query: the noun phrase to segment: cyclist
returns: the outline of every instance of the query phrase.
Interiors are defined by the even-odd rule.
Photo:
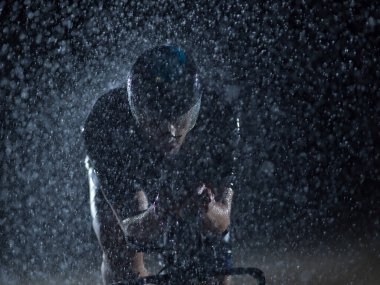
[[[219,97],[211,94],[201,94],[198,71],[192,56],[181,48],[171,45],[155,47],[142,53],[132,67],[126,86],[115,89],[100,97],[94,106],[85,123],[83,135],[87,152],[86,165],[88,171],[90,188],[90,203],[93,226],[103,253],[103,259],[101,268],[103,283],[108,284],[127,279],[133,275],[146,276],[148,272],[144,263],[144,253],[135,249],[128,244],[126,236],[137,242],[146,243],[157,237],[163,231],[159,223],[171,214],[186,216],[186,209],[197,209],[203,225],[202,230],[205,236],[211,240],[227,240],[233,192],[235,152],[239,137],[237,124],[232,112],[232,108]],[[226,252],[226,259],[230,258]]]

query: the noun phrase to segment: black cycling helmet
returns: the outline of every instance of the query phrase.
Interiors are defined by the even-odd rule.
[[[128,99],[133,115],[138,122],[142,119],[147,118],[157,120],[172,120],[184,114],[201,101],[200,87],[196,65],[191,55],[180,48],[172,45],[164,45],[146,51],[141,55],[137,59],[133,66],[128,79]],[[197,113],[200,108],[193,108]]]

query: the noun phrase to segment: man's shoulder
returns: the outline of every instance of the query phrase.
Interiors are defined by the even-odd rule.
[[[127,96],[126,88],[122,87],[120,88],[114,89],[102,95],[98,98],[86,120],[85,129],[96,127],[99,127],[105,124],[115,123],[119,121],[125,123],[127,122],[132,123],[132,117],[130,113]]]
[[[128,134],[135,131],[134,121],[129,108],[127,96],[125,88],[118,88],[110,91],[99,97],[96,102],[87,118],[84,126],[83,135],[86,147],[90,154],[96,150],[100,149],[104,149],[104,150],[113,148],[113,144],[118,143],[118,140],[125,139],[126,135],[130,141],[131,137]]]
[[[98,98],[92,109],[92,113],[97,112],[102,113],[107,112],[114,113],[119,110],[121,111],[128,112],[129,108],[128,104],[127,93],[126,88],[122,87],[114,89],[113,89],[102,95]]]
[[[230,132],[231,130],[236,128],[236,123],[237,115],[234,109],[233,103],[228,100],[221,94],[216,93],[212,93],[205,96],[202,100],[202,106],[201,111],[199,117],[199,124],[206,128],[209,132],[216,133],[221,133]]]

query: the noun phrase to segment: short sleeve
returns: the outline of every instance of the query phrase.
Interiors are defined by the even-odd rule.
[[[125,149],[129,147],[132,142],[131,135],[133,131],[133,123],[131,119],[127,97],[125,88],[119,88],[111,91],[100,97],[95,104],[86,120],[83,133],[84,141],[88,156],[94,161],[97,168],[104,166],[104,167],[108,167],[104,164],[119,164],[121,156],[125,155]]]
[[[100,97],[95,104],[85,123],[83,133],[84,143],[91,166],[96,172],[99,179],[100,186],[109,200],[117,207],[122,200],[125,205],[132,199],[136,191],[141,187],[135,177],[135,173],[131,173],[129,165],[132,163],[130,149],[133,148],[133,138],[131,122],[129,116],[129,108],[127,100],[124,99],[125,95],[120,89],[116,89]]]

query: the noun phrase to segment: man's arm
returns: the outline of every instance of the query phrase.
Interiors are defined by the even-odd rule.
[[[235,110],[232,105],[227,102],[223,102],[220,98],[216,97],[210,100],[216,100],[212,106],[213,106],[207,115],[210,117],[207,121],[206,129],[211,130],[206,136],[206,142],[208,149],[206,155],[209,159],[204,160],[208,163],[203,164],[204,171],[201,171],[204,180],[211,188],[204,187],[203,194],[208,197],[207,211],[205,222],[206,228],[216,233],[222,233],[227,230],[230,223],[231,207],[234,193],[238,183],[238,171],[240,139],[240,118],[238,110]]]
[[[90,196],[91,212],[93,227],[103,252],[103,260],[101,269],[102,273],[103,283],[107,284],[128,279],[134,274],[142,276],[147,275],[147,271],[144,265],[142,252],[138,252],[130,247],[126,242],[125,233],[120,224],[119,217],[115,216],[115,211],[118,207],[113,200],[113,204],[105,197],[94,168],[88,166],[88,171],[90,187]],[[135,194],[132,200],[125,204],[130,207],[132,212],[146,209],[148,204],[144,192],[140,191]],[[130,233],[133,237],[133,230],[131,229]],[[143,229],[137,227],[134,231],[138,229]],[[126,201],[119,201],[123,203]]]
[[[147,207],[145,195],[137,193],[133,183],[129,183],[120,166],[126,159],[125,155],[120,153],[119,145],[117,142],[118,132],[126,133],[129,129],[128,104],[124,98],[125,90],[115,89],[101,96],[97,101],[86,120],[83,132],[84,141],[88,155],[86,162],[89,177],[91,201],[91,211],[94,229],[97,236],[103,252],[102,274],[105,284],[126,279],[132,273],[138,273],[143,276],[146,271],[142,261],[143,255],[130,247],[126,242],[125,231],[121,226],[120,220]]]

